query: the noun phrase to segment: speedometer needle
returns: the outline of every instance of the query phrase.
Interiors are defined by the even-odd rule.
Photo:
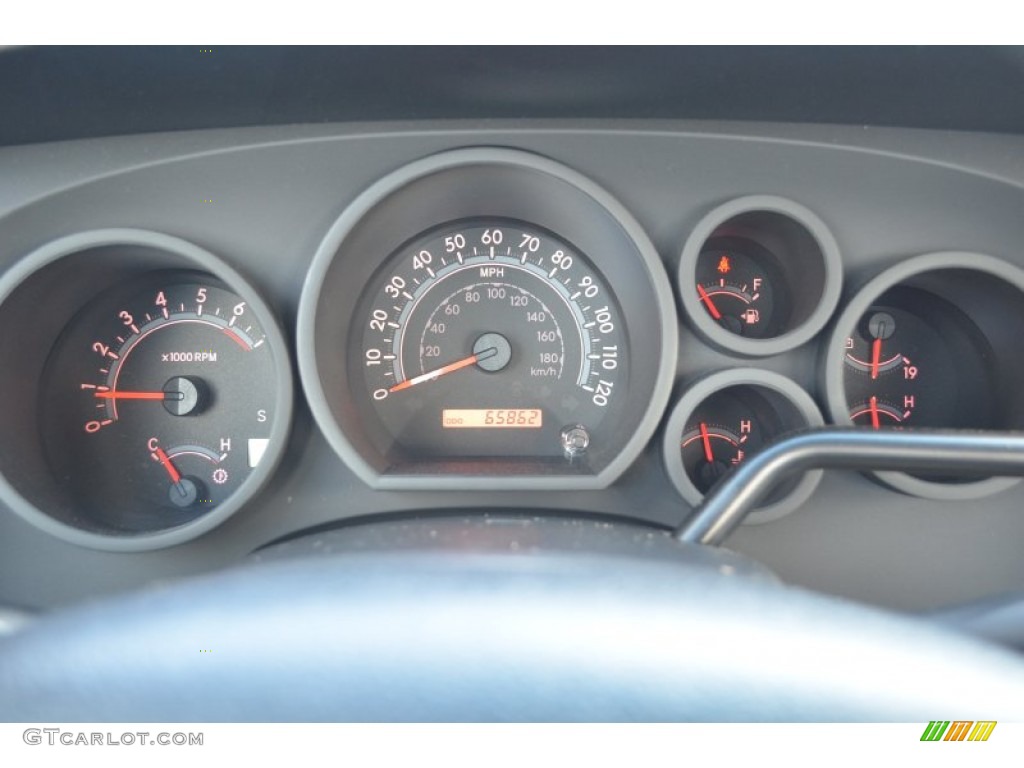
[[[494,356],[499,351],[494,347],[490,347],[468,357],[446,365],[431,371],[403,381],[389,388],[391,393],[403,390],[425,382],[434,380],[440,377],[470,366]]]

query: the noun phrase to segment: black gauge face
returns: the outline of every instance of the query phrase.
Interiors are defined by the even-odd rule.
[[[56,346],[45,370],[40,419],[44,449],[55,476],[98,527],[133,532],[164,530],[186,523],[217,507],[233,494],[266,454],[274,417],[275,371],[264,333],[244,299],[198,272],[157,272],[96,297],[74,318]]]
[[[857,323],[855,334],[845,340],[845,389],[850,418],[856,424],[876,429],[906,426],[954,428],[990,428],[994,426],[994,392],[991,365],[994,358],[989,344],[978,328],[961,310],[937,296],[917,289],[902,287],[887,292]]]
[[[379,449],[400,463],[405,460],[469,457],[524,457],[553,460],[582,467],[608,443],[608,425],[619,408],[629,374],[623,324],[614,294],[584,254],[556,235],[527,223],[504,219],[475,219],[447,224],[414,239],[390,257],[372,284],[360,312],[349,362],[365,385],[361,407],[377,415]]]
[[[697,293],[706,312],[724,329],[734,334],[755,339],[775,336],[781,331],[788,317],[787,299],[775,257],[758,243],[741,238],[714,238],[705,245],[697,260]]]
[[[692,483],[702,493],[707,493],[725,474],[787,429],[779,411],[753,385],[737,385],[715,392],[703,400],[689,416],[680,443],[684,470]]]

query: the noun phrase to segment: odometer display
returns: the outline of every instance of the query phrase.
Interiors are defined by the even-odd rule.
[[[365,401],[383,426],[378,443],[382,452],[400,460],[490,456],[582,461],[578,438],[571,446],[566,435],[571,430],[584,430],[588,452],[600,451],[608,414],[614,411],[628,374],[620,314],[614,295],[585,254],[555,234],[524,222],[504,219],[473,219],[449,223],[412,239],[384,263],[366,296],[349,363],[362,369]]]
[[[543,426],[543,411],[539,409],[447,409],[442,412],[442,425],[446,428],[539,428]]]

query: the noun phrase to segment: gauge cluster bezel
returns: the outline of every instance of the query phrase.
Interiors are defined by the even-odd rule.
[[[960,309],[969,320],[977,326],[992,348],[994,357],[990,362],[996,381],[1024,379],[1024,358],[1019,354],[1020,330],[1024,328],[1024,270],[993,256],[973,252],[950,251],[924,254],[897,263],[868,280],[845,305],[835,321],[824,356],[823,390],[832,422],[838,425],[852,425],[844,380],[844,342],[870,307],[894,287],[907,286],[932,294]],[[883,484],[907,494],[935,500],[964,500],[984,497],[1003,491],[1020,483],[1020,478],[995,477],[959,482],[935,481],[904,473],[883,471],[870,474]],[[1003,390],[992,393],[1004,415],[1016,424],[1008,428],[1024,429],[1024,392]],[[1015,316],[1019,322],[1007,321]]]
[[[0,324],[28,330],[23,334],[0,334],[0,355],[21,361],[19,367],[7,366],[0,374],[0,386],[8,396],[0,408],[0,417],[18,439],[0,445],[0,501],[37,528],[68,542],[89,548],[119,552],[145,551],[178,545],[208,532],[236,513],[269,481],[283,455],[291,425],[293,402],[292,375],[287,346],[273,312],[252,286],[237,271],[209,251],[177,237],[151,231],[125,228],[82,231],[47,243],[18,261],[14,267],[0,277]],[[179,526],[148,531],[123,532],[95,525],[57,483],[45,455],[37,419],[42,390],[40,386],[54,343],[81,310],[101,293],[149,274],[169,271],[206,274],[230,291],[244,297],[264,333],[273,371],[273,420],[264,457],[227,499]],[[111,472],[126,472],[125,468],[113,467]]]
[[[593,181],[562,165],[539,155],[508,149],[476,148],[446,152],[413,162],[376,182],[346,208],[321,242],[304,286],[298,316],[298,355],[302,381],[315,419],[339,457],[372,489],[567,490],[607,487],[638,457],[657,427],[670,394],[676,366],[677,332],[675,305],[663,263],[643,229],[626,209]],[[626,326],[623,335],[631,350],[629,390],[614,445],[603,462],[581,473],[567,464],[561,469],[485,457],[442,463],[424,461],[395,467],[370,433],[380,425],[351,395],[356,386],[342,350],[351,336],[361,292],[384,262],[411,238],[447,222],[496,217],[526,222],[551,232],[579,249],[612,287]]]

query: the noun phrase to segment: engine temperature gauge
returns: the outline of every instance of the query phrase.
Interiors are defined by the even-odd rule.
[[[695,505],[733,468],[783,434],[824,422],[819,411],[809,396],[796,384],[783,376],[756,369],[740,369],[718,373],[699,381],[684,394],[670,416],[664,439],[665,462],[668,474],[683,497]],[[809,473],[804,477],[782,486],[754,516],[754,520],[766,521],[791,511],[808,497],[820,478],[820,473]]]
[[[754,414],[746,410],[735,392],[724,391],[711,396],[701,404],[691,418],[697,421],[688,425],[681,442],[684,468],[691,481],[699,489],[706,494],[731,468],[740,464],[749,453],[761,447],[763,426],[762,419],[757,419],[758,430],[754,431]]]

